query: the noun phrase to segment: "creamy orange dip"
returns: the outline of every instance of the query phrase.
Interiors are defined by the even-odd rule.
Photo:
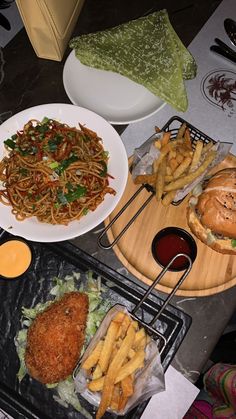
[[[27,244],[22,241],[15,239],[17,240],[10,240],[3,243],[0,247],[0,275],[9,278],[13,278],[19,276],[25,272],[29,266],[31,262],[32,257],[31,252]]]

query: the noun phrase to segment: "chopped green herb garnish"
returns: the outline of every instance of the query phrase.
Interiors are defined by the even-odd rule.
[[[52,139],[49,139],[48,144],[46,148],[50,150],[48,151],[55,152],[57,149],[58,145],[62,142],[63,138],[63,136],[59,134],[55,135]]]
[[[59,191],[57,195],[58,203],[59,204],[66,205],[68,202],[65,195],[61,190],[60,193]]]
[[[69,191],[73,191],[74,189],[74,188],[71,182],[68,182],[66,185],[67,190]]]
[[[43,124],[47,123],[51,120],[50,119],[46,117],[45,116],[41,122]]]
[[[109,156],[109,152],[107,151],[103,151],[102,153],[102,157],[105,159],[107,159]]]
[[[90,142],[91,140],[91,138],[89,136],[84,133],[83,132],[82,139],[86,142]]]
[[[86,187],[79,185],[76,188],[72,189],[67,193],[65,194],[64,195],[62,191],[60,191],[57,196],[59,204],[65,205],[78,199],[86,195],[87,189]]]
[[[69,202],[73,202],[73,201],[82,197],[86,195],[87,189],[86,187],[79,185],[74,189],[74,190],[66,194],[65,195],[68,203]]]
[[[57,168],[58,168],[59,164],[57,161],[55,161],[51,163],[50,162],[49,167],[53,170]]]
[[[76,136],[76,132],[72,131],[70,132],[69,133],[68,131],[67,136],[71,138]]]
[[[18,150],[19,153],[23,156],[29,155],[30,154],[29,150],[24,150],[19,147]]]
[[[28,173],[28,169],[24,168],[25,167],[20,167],[19,169],[19,173],[23,175],[24,176],[26,176]]]
[[[12,140],[12,139],[8,139],[4,141],[4,144],[8,147],[12,149],[15,149],[16,145],[15,141]]]
[[[103,161],[98,162],[103,166],[103,170],[100,172],[100,176],[105,177],[107,174],[107,164]]]
[[[48,124],[43,124],[45,125],[37,125],[35,128],[35,130],[42,134],[44,134],[49,129]]]
[[[29,146],[29,148],[25,149],[23,149],[19,147],[18,150],[21,155],[24,156],[32,154],[33,155],[37,153],[38,151],[37,147],[33,146]]]
[[[58,168],[55,170],[58,175],[61,175],[66,168],[69,167],[70,164],[76,161],[78,161],[78,157],[74,155],[73,155],[67,159],[63,160],[60,164]]]

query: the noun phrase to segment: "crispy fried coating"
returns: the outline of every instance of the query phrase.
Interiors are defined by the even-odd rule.
[[[78,361],[84,341],[89,302],[87,294],[76,292],[71,292],[66,294],[59,300],[53,303],[43,312],[37,315],[37,316],[28,330],[26,351],[25,356],[25,361],[29,374],[34,378],[44,384],[55,383],[64,379],[72,373]]]

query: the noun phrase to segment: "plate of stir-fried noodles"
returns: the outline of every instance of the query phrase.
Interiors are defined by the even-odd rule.
[[[60,104],[56,103],[36,106],[25,110],[15,115],[3,123],[0,127],[0,227],[14,235],[18,235],[30,240],[45,242],[55,242],[74,238],[87,232],[99,225],[113,210],[123,194],[126,184],[128,173],[128,161],[125,149],[120,137],[113,127],[102,117],[87,109],[68,104]]]

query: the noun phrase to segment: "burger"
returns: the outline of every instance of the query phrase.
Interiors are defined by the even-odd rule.
[[[201,185],[194,189],[192,195],[189,200],[189,204],[187,210],[187,222],[193,234],[205,244],[216,251],[225,254],[236,254],[236,168],[229,168],[219,171]]]

